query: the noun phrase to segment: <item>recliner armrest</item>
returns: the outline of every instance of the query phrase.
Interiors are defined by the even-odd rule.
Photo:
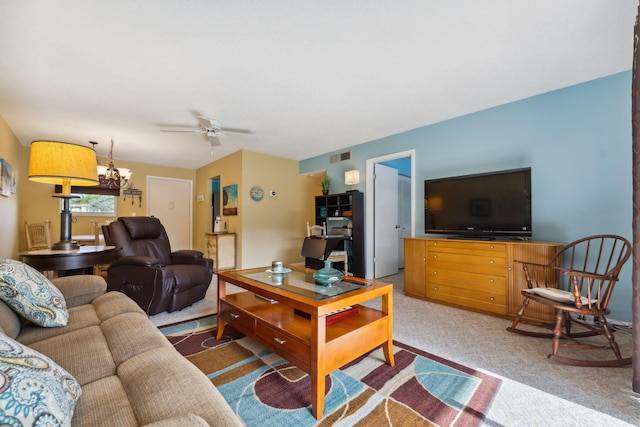
[[[195,250],[177,250],[179,251],[175,251],[171,254],[173,258],[177,258],[175,257],[182,258],[202,258],[203,256],[203,252]]]
[[[195,250],[180,250],[172,253],[172,264],[179,264],[200,265],[212,269],[213,267],[213,260],[203,257],[203,253],[199,251]]]
[[[128,265],[145,266],[151,267],[158,266],[162,266],[159,262],[157,258],[144,256],[126,256],[122,257],[111,263],[109,268],[116,266]]]

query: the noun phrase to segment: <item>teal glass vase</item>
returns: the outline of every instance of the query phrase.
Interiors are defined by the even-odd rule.
[[[324,260],[324,267],[313,274],[314,279],[320,284],[324,286],[329,286],[343,279],[343,273],[340,271],[332,267],[332,262],[329,260]]]

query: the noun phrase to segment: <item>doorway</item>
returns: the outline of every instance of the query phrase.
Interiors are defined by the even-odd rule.
[[[392,256],[400,269],[403,264],[403,237],[415,236],[415,150],[409,150],[366,160],[366,194],[371,196],[366,198],[365,215],[365,226],[367,238],[365,244],[366,278],[377,278],[375,265],[377,259],[384,259],[388,261],[387,257]],[[384,203],[385,192],[376,192],[375,175],[375,168],[377,164],[393,167],[403,171],[398,173],[397,193],[389,197],[393,200],[397,196],[397,202],[393,202],[398,206],[398,220],[396,224],[385,224],[392,227],[396,228],[395,241],[392,245],[385,241],[376,243],[376,229],[380,227],[385,220],[380,215],[376,215],[376,204]],[[388,274],[386,268],[378,274]]]
[[[221,216],[221,199],[220,176],[212,178],[211,185],[211,192],[212,196],[211,199],[212,203],[211,218],[211,231],[214,231],[215,223],[217,217]]]

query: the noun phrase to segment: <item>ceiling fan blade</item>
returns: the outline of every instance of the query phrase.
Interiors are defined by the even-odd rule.
[[[199,134],[207,133],[207,131],[205,130],[160,130],[161,132],[180,133],[201,133]]]
[[[220,129],[222,130],[220,131],[227,133],[232,133],[241,134],[250,135],[253,133],[249,130],[237,128],[229,128],[225,127]]]

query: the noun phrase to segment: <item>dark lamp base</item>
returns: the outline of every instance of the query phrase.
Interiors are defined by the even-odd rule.
[[[54,250],[74,250],[79,249],[80,245],[75,241],[59,241],[53,245],[51,249]]]

